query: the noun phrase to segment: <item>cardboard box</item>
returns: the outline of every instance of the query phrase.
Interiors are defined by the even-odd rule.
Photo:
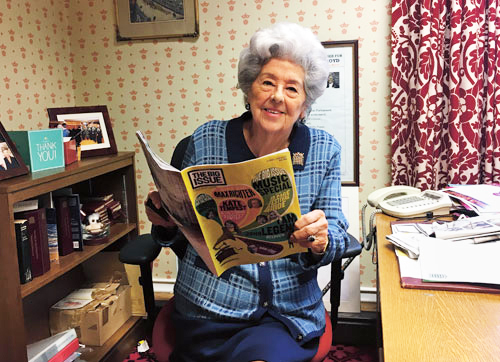
[[[79,302],[72,301],[71,298],[65,298],[51,308],[49,312],[50,326],[51,335],[70,328],[75,328],[79,339],[81,343],[94,346],[102,346],[131,316],[131,303],[130,286],[117,283],[94,283],[89,288],[98,288],[98,291],[92,293],[92,302],[75,309],[60,309],[54,308],[59,304],[75,305]]]

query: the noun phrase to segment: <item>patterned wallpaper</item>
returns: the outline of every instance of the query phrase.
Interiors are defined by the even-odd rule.
[[[147,135],[152,145],[165,159],[169,159],[176,142],[209,119],[229,119],[244,112],[241,92],[235,88],[238,56],[255,30],[280,21],[296,22],[312,28],[322,41],[359,39],[360,169],[360,207],[365,201],[368,193],[389,183],[390,157],[389,117],[390,77],[390,1],[362,0],[255,0],[199,1],[200,38],[144,40],[118,43],[115,39],[115,13],[113,0],[3,0],[0,5],[0,119],[6,130],[48,128],[47,107],[56,107],[104,104],[108,106],[118,150],[134,150],[137,154],[138,203],[142,203],[153,185],[134,133],[139,128]],[[361,287],[376,287],[376,274],[370,253],[364,252],[361,258]],[[175,258],[166,250],[156,264],[155,273],[157,278],[175,278]],[[145,233],[150,226],[140,207],[140,228]]]

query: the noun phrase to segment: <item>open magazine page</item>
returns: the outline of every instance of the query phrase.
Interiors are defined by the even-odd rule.
[[[180,171],[164,161],[150,148],[148,143],[141,131],[137,131],[136,134],[140,142],[148,164],[152,176],[160,196],[164,208],[178,226],[193,247],[204,261],[210,271],[216,274],[216,270],[205,242],[185,186]]]
[[[181,172],[195,211],[218,275],[232,266],[276,259],[295,253],[306,251],[306,249],[288,241],[294,229],[294,223],[300,216],[300,210],[289,150],[285,149],[276,153],[240,163],[217,165],[204,165],[188,167]]]

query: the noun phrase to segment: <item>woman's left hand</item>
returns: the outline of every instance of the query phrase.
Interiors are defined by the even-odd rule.
[[[322,210],[314,210],[304,215],[295,222],[295,230],[290,237],[290,241],[299,243],[302,247],[310,248],[313,253],[317,254],[321,254],[325,252],[328,245],[328,222],[324,213]]]

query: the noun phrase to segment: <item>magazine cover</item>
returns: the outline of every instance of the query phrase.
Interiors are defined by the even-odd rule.
[[[294,223],[301,216],[289,149],[285,149],[275,153],[241,163],[193,166],[179,171],[160,159],[150,148],[139,130],[137,134],[140,141],[165,209],[178,225],[212,272],[217,275],[234,266],[276,259],[307,250],[298,244],[289,242],[289,237],[294,230]],[[180,176],[183,180],[183,185],[179,181]]]

